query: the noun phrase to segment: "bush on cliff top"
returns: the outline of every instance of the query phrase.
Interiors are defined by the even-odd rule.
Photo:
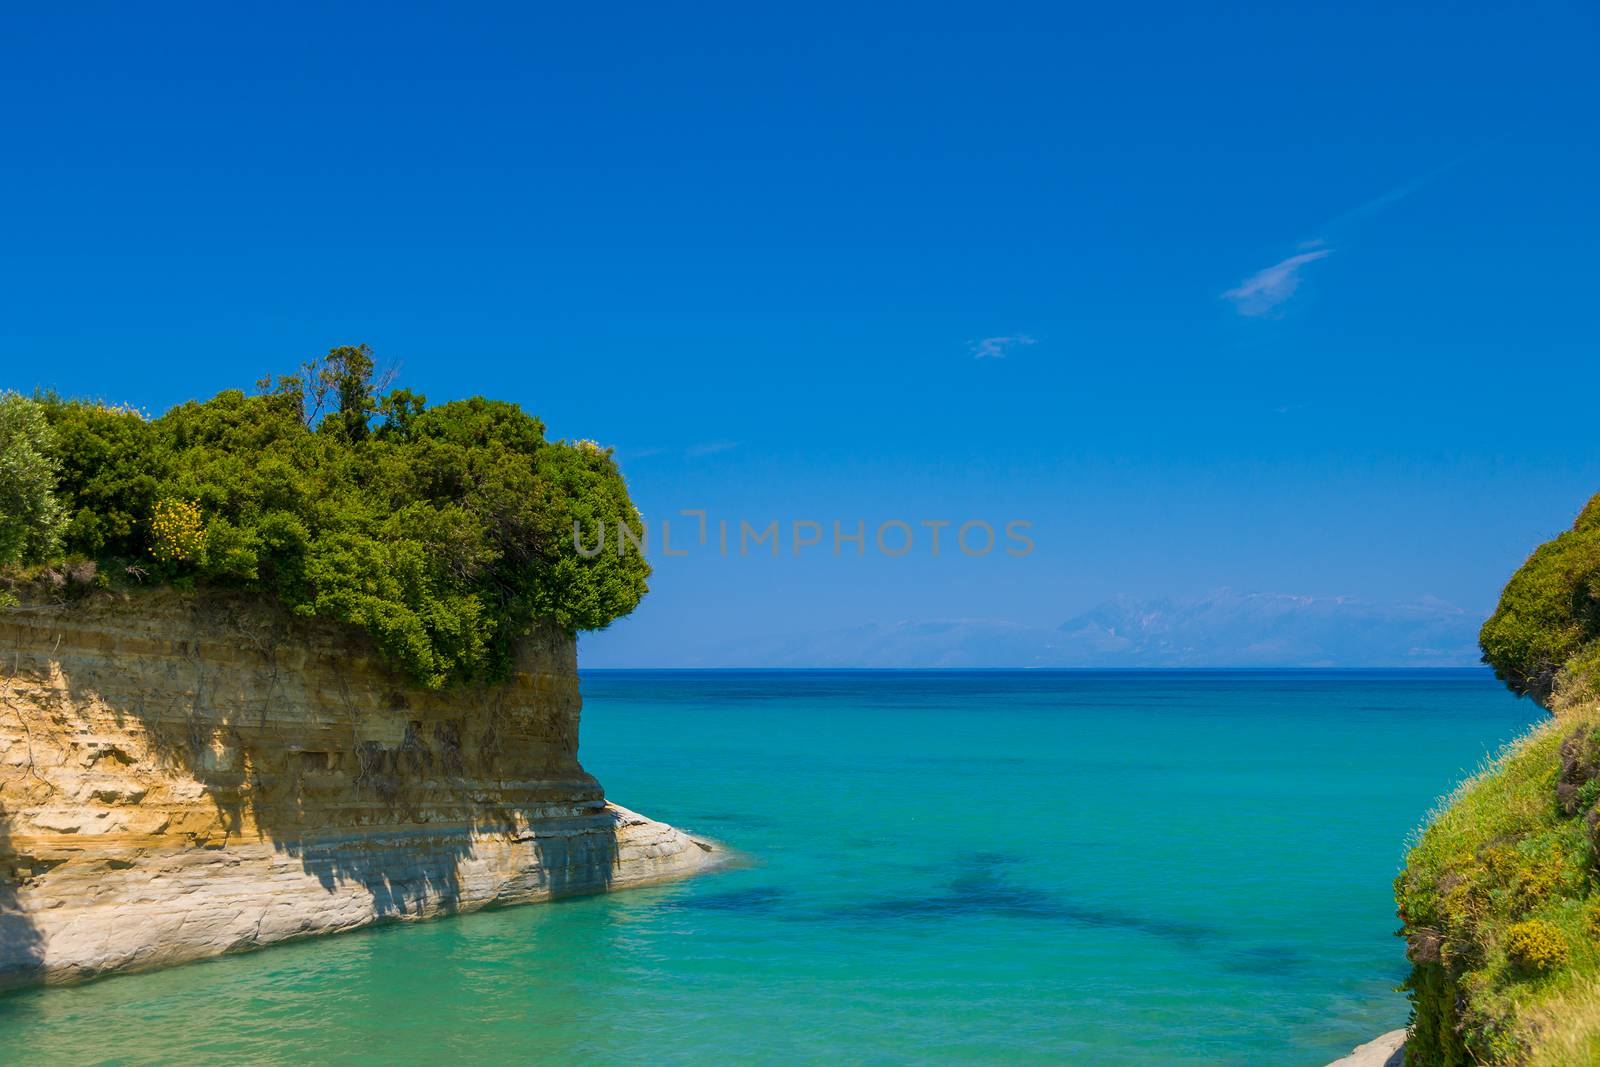
[[[55,497],[57,468],[52,456],[54,439],[41,404],[14,393],[0,393],[0,568],[44,558],[58,549],[63,513]]]
[[[61,512],[59,548],[43,538],[2,564],[38,561],[58,552],[95,560],[102,574],[121,580],[236,588],[273,594],[296,615],[340,620],[367,629],[387,657],[416,682],[431,687],[504,676],[515,638],[543,617],[570,631],[601,628],[633,609],[646,591],[649,566],[638,553],[580,556],[573,545],[573,523],[639,521],[611,452],[589,444],[546,441],[542,424],[512,403],[476,398],[433,406],[403,388],[380,395],[372,382],[373,362],[366,347],[338,349],[296,374],[262,381],[253,395],[231,390],[148,419],[133,410],[46,396],[35,404],[49,424],[43,452],[55,475],[51,493]]]
[[[1481,629],[1480,640],[1486,662],[1493,666],[1498,677],[1514,691],[1548,705],[1555,699],[1589,699],[1595,696],[1593,668],[1600,664],[1600,497],[1591,498],[1570,530],[1539,547],[1506,584],[1495,612]]]

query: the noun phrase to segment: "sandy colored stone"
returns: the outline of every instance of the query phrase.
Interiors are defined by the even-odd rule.
[[[428,692],[407,684],[387,669],[364,634],[327,622],[298,620],[250,598],[154,591],[128,596],[99,595],[74,605],[30,605],[0,613],[0,988],[153,967],[391,919],[409,919],[653,883],[693,873],[723,858],[715,847],[611,804],[577,760],[579,695],[574,640],[543,627],[522,642],[512,677],[503,684]]]
[[[1404,1058],[1403,1049],[1407,1035],[1406,1029],[1398,1029],[1385,1034],[1365,1044],[1358,1046],[1348,1055],[1328,1065],[1328,1067],[1402,1067]]]

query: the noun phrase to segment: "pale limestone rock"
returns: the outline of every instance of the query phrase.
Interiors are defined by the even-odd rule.
[[[247,598],[185,595],[163,590],[61,606],[29,604],[0,618],[0,988],[148,968],[391,919],[409,919],[654,883],[694,873],[726,858],[718,848],[610,803],[577,761],[579,698],[574,641],[549,627],[523,641],[512,678],[502,685],[429,692],[407,685],[384,666],[364,635],[332,624],[300,621]]]
[[[1348,1055],[1328,1065],[1328,1067],[1402,1067],[1407,1032],[1404,1028],[1392,1031],[1356,1048]]]

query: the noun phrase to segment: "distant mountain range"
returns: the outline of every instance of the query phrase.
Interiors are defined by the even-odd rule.
[[[1469,665],[1478,663],[1477,632],[1485,613],[1467,611],[1431,597],[1408,605],[1372,603],[1353,598],[1247,593],[1223,590],[1199,599],[1145,601],[1117,598],[1060,626],[1069,653],[1111,665],[1124,662],[1131,666],[1413,666]]]
[[[1484,616],[1432,598],[1405,604],[1372,603],[1354,598],[1234,592],[1226,589],[1195,599],[1140,600],[1118,597],[1051,629],[998,620],[964,619],[875,623],[817,633],[749,639],[706,656],[706,666],[837,667],[1311,667],[1468,666],[1478,663],[1477,630]]]

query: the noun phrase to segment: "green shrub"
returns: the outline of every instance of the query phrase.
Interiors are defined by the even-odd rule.
[[[52,453],[54,438],[41,404],[14,393],[0,393],[0,569],[42,560],[58,550],[64,517],[55,493],[58,468]]]
[[[1448,969],[1438,962],[1418,963],[1402,988],[1409,995],[1413,1007],[1405,1055],[1406,1067],[1457,1067],[1475,1062],[1465,1044],[1457,1014],[1458,986]]]
[[[1600,663],[1600,498],[1599,494],[1582,510],[1572,529],[1539,547],[1506,584],[1496,609],[1479,633],[1484,659],[1513,691],[1548,704],[1555,692],[1558,675],[1565,669],[1570,672],[1563,687],[1584,688],[1591,685],[1591,668]]]

